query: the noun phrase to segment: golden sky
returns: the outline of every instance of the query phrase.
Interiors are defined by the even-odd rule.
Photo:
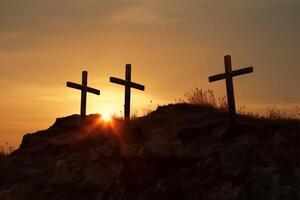
[[[91,0],[0,0],[0,88],[1,92],[0,107],[0,144],[7,142],[18,145],[24,133],[46,128],[59,116],[64,116],[79,112],[80,91],[65,87],[66,81],[81,82],[81,70],[87,70],[89,74],[88,85],[101,90],[101,96],[88,95],[87,113],[113,112],[118,114],[123,109],[124,87],[109,83],[109,76],[124,77],[125,63],[132,63],[132,80],[146,86],[146,92],[132,90],[132,112],[143,114],[142,109],[150,105],[154,107],[158,104],[172,103],[176,99],[181,98],[185,92],[193,88],[213,89],[218,96],[226,93],[224,81],[208,84],[208,76],[224,72],[223,55],[231,54],[234,69],[251,65],[254,66],[254,73],[234,78],[236,101],[239,106],[245,105],[252,109],[276,105],[292,106],[299,105],[300,99],[300,58],[300,1],[282,0],[140,0],[133,1]]]

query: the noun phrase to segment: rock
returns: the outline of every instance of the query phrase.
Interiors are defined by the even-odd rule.
[[[228,121],[226,120],[220,119],[222,120],[213,121],[200,125],[202,126],[182,128],[176,133],[178,137],[182,143],[187,143],[192,141],[198,138],[199,137],[210,135],[210,137],[216,137],[215,139],[219,139],[229,126],[228,123]],[[213,136],[212,136],[212,132],[215,131],[213,134]],[[220,128],[221,126],[221,130]],[[217,133],[216,131],[217,129]]]
[[[21,199],[64,199],[118,200],[135,199],[139,200],[156,199],[174,199],[187,200],[206,199],[211,200],[218,199],[222,200],[255,199],[300,199],[299,140],[299,121],[274,122],[269,120],[238,118],[235,124],[231,124],[225,117],[226,113],[206,107],[179,104],[160,107],[148,116],[136,119],[126,124],[121,120],[114,120],[112,124],[103,124],[99,119],[99,115],[91,115],[83,119],[76,115],[57,119],[49,129],[25,135],[20,148],[0,161],[0,200]]]

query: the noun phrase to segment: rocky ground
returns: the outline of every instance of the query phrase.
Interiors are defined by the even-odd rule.
[[[0,200],[64,199],[81,200],[85,199],[106,200],[169,200],[195,200],[199,199],[208,200],[233,200],[237,199],[248,200],[277,200],[281,199],[296,200],[300,199],[299,141],[299,120],[281,120],[275,121],[251,118],[240,116],[234,124],[228,121],[225,113],[209,108],[192,106],[183,104],[178,104],[160,107],[154,112],[143,118],[138,118],[127,124],[120,120],[115,120],[110,123],[104,123],[99,115],[90,115],[84,121],[77,115],[57,119],[49,129],[24,136],[20,148],[8,156],[0,160]]]

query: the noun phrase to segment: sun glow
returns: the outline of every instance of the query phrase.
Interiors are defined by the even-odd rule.
[[[111,114],[107,113],[103,113],[101,116],[101,118],[104,122],[108,122],[112,120],[112,118]]]

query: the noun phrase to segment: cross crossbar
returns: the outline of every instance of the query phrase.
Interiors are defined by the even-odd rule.
[[[245,68],[232,71],[231,76],[232,74],[232,78],[233,77],[249,73],[252,73],[254,71],[252,66],[247,67]]]
[[[253,67],[251,66],[249,67],[248,67],[241,69],[235,70],[231,72],[230,73],[231,76],[233,77],[238,76],[243,74],[252,73],[253,71]],[[212,82],[224,79],[226,78],[226,73],[223,73],[215,75],[209,77],[209,82]]]
[[[110,82],[122,85],[126,86],[127,84],[128,83],[124,80],[119,78],[114,77],[110,77]]]
[[[79,84],[71,82],[67,82],[67,87],[68,87],[80,90],[85,90],[90,93],[92,93],[96,95],[100,95],[100,91],[96,89],[89,87],[85,87]]]
[[[110,82],[126,86],[130,86],[129,87],[144,91],[145,89],[146,88],[142,85],[137,83],[132,82],[128,82],[122,79],[121,79],[114,77],[110,77]]]

